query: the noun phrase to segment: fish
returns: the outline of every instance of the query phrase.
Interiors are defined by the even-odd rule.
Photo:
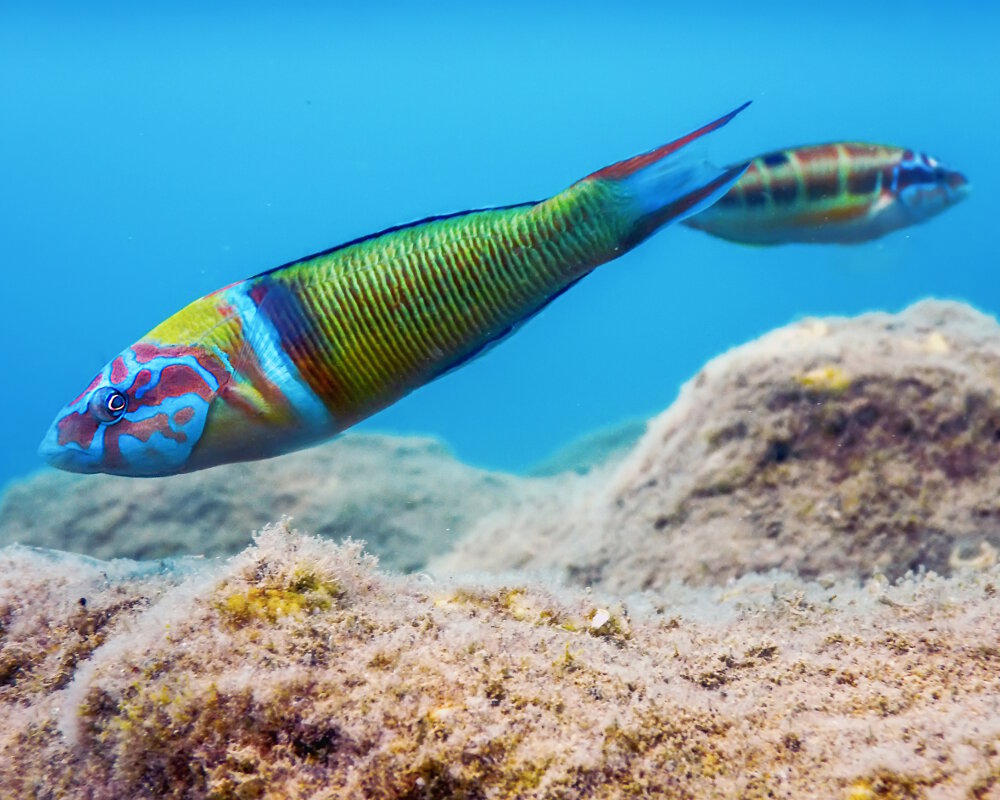
[[[684,220],[683,224],[716,237],[741,244],[774,245],[793,243],[821,243],[854,244],[875,240],[891,232],[923,222],[961,201],[972,189],[964,174],[950,169],[931,156],[901,147],[854,142],[840,142],[776,150],[753,158],[744,175],[716,204]]]
[[[750,103],[660,147],[595,171],[549,199],[433,217],[388,229],[288,263],[224,287],[190,303],[112,359],[53,420],[38,451],[53,466],[67,471],[141,477],[174,475],[233,462],[269,458],[325,441],[442,375],[465,364],[505,338],[601,264],[623,255],[661,228],[717,201],[745,171],[747,163],[720,168],[691,157],[684,147],[723,126]]]

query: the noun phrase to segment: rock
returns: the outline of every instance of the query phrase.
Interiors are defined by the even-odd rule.
[[[16,545],[0,551],[0,797],[199,797],[560,798],[637,796],[850,797],[987,796],[1000,785],[1000,720],[994,709],[1000,663],[1000,527],[1000,325],[960,303],[923,302],[901,313],[798,322],[712,360],[629,451],[592,442],[559,459],[566,472],[525,479],[471,469],[430,440],[355,435],[285,458],[156,481],[45,473],[7,490],[0,512],[2,540],[73,546],[92,553],[155,555],[238,552],[251,531],[284,511],[326,537],[302,536],[283,525],[267,528],[230,560],[185,557],[162,561],[102,560]],[[425,569],[419,576],[388,575],[347,536],[367,539],[392,570]]]
[[[948,575],[958,568],[992,565],[1000,545],[1000,327],[995,320],[959,303],[924,301],[897,315],[874,313],[851,319],[802,320],[716,358],[684,387],[676,403],[650,423],[646,434],[609,476],[604,470],[583,478],[569,490],[552,481],[516,505],[512,513],[483,518],[453,552],[436,558],[430,566],[439,573],[518,568],[554,572],[570,582],[621,592],[662,587],[675,580],[696,584],[721,583],[741,575],[778,568],[806,576],[896,577],[921,568]]]
[[[195,553],[236,553],[268,521],[289,513],[302,526],[330,539],[363,538],[388,568],[412,571],[428,567],[440,574],[523,569],[616,592],[654,589],[673,581],[717,584],[750,572],[781,569],[804,576],[896,577],[920,568],[948,575],[956,568],[990,565],[1000,548],[1000,375],[1000,325],[962,304],[927,301],[896,315],[871,314],[853,319],[804,320],[715,358],[685,387],[676,403],[652,422],[631,450],[627,444],[646,425],[629,424],[588,436],[540,466],[531,478],[481,471],[460,463],[434,440],[354,434],[280,459],[234,465],[171,478],[142,480],[46,472],[8,489],[0,505],[0,541],[70,549],[100,557],[153,558]]]
[[[1000,640],[999,566],[950,578],[926,575],[898,583],[812,582],[786,574],[742,577],[725,587],[664,586],[661,593],[626,600],[575,589],[547,589],[523,579],[485,584],[387,576],[355,545],[301,536],[281,526],[260,533],[253,545],[227,562],[187,559],[169,564],[107,563],[13,546],[0,552],[0,796],[81,798],[178,797],[578,798],[583,797],[853,797],[985,796],[998,786],[1000,719],[994,709]]]
[[[591,432],[569,443],[535,465],[527,473],[533,476],[550,476],[568,472],[585,474],[594,469],[622,459],[633,449],[636,443],[646,431],[647,424],[646,420],[626,420],[626,421]]]
[[[136,479],[46,471],[8,487],[0,503],[0,544],[13,543],[70,550],[102,558],[124,557],[146,559],[186,554],[231,554],[245,547],[254,531],[285,514],[320,535],[335,539],[363,536],[386,567],[403,570],[420,569],[431,554],[443,552],[471,526],[471,521],[502,504],[519,484],[517,477],[475,469],[456,461],[443,445],[432,439],[349,434],[322,446],[271,460],[228,465],[205,471],[166,478]]]

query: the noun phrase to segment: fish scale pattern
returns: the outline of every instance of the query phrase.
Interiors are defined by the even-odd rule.
[[[406,390],[453,368],[505,334],[602,261],[610,257],[631,223],[612,188],[594,180],[581,182],[551,200],[522,207],[481,211],[404,228],[251,280],[250,292],[276,329],[281,344],[306,382],[340,424],[349,424]]]

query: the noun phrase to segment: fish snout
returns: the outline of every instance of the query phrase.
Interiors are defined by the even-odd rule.
[[[59,462],[64,453],[64,448],[58,444],[58,433],[56,425],[52,423],[38,446],[37,450],[38,456],[51,465],[56,467],[60,467]]]
[[[961,172],[949,170],[945,176],[944,183],[954,203],[968,196],[971,191],[971,184],[965,176]]]
[[[40,457],[51,466],[61,470],[80,473],[90,473],[95,471],[94,465],[85,452],[72,446],[60,442],[58,420],[52,423],[38,447],[37,452]]]

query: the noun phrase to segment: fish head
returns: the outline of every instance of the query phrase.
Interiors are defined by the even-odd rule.
[[[39,448],[39,454],[54,467],[69,471],[83,473],[106,473],[127,476],[158,476],[188,471],[193,450],[203,436],[210,409],[229,377],[227,366],[220,356],[203,348],[168,346],[140,342],[125,350],[102,369],[80,395],[61,410],[52,423]]]
[[[899,202],[913,220],[922,221],[939,213],[967,197],[971,190],[971,185],[962,173],[949,168],[932,156],[911,151],[905,151],[893,177]]]

